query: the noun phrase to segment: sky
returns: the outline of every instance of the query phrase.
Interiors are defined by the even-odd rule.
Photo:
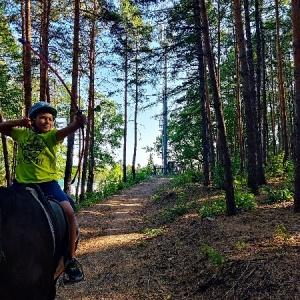
[[[148,153],[142,148],[149,147],[153,147],[157,137],[162,134],[161,129],[159,126],[159,120],[155,116],[162,114],[162,99],[159,101],[158,95],[161,94],[162,84],[160,81],[155,88],[148,86],[143,87],[146,93],[143,102],[139,107],[137,119],[138,127],[138,135],[136,159],[136,165],[146,166],[149,160],[150,153]],[[100,82],[101,86],[99,88],[103,94],[108,94],[117,90],[120,92],[108,98],[117,102],[124,110],[124,82],[116,82],[115,77],[118,77],[113,70],[109,69],[109,67],[104,66],[97,71],[101,73],[100,77],[108,79]],[[134,116],[133,99],[128,93],[128,102],[132,104],[128,106],[127,142],[126,165],[132,165],[134,141],[134,126],[133,122]],[[162,157],[158,157],[157,154],[152,153],[154,162],[157,165],[162,165]],[[118,152],[117,161],[123,160],[123,146],[122,147]],[[140,109],[143,106],[158,102],[157,103],[144,111]]]
[[[155,141],[157,136],[161,134],[159,127],[159,122],[152,117],[159,112],[157,107],[156,107],[152,109],[143,113],[138,113],[138,140],[136,160],[136,165],[139,164],[143,167],[147,165],[149,159],[150,153],[146,153],[146,152],[143,148],[147,146],[152,147]],[[131,165],[133,156],[134,137],[133,132],[133,124],[131,121],[128,125],[127,158],[126,156],[127,165]],[[156,155],[153,158],[155,164],[160,165],[162,164],[162,159]],[[120,159],[123,159],[122,148],[120,151]]]
[[[146,152],[143,148],[147,147],[153,147],[154,143],[156,140],[157,136],[161,135],[161,128],[159,128],[159,120],[154,117],[162,113],[162,104],[158,102],[158,104],[144,111],[139,111],[137,119],[138,127],[138,139],[137,144],[136,163],[136,167],[139,163],[142,167],[146,166],[149,160],[150,154]],[[126,165],[132,165],[133,154],[134,140],[133,108],[130,105],[128,108],[128,114],[127,145]],[[154,163],[158,165],[162,165],[162,158],[153,153],[153,157]],[[123,160],[123,145],[122,148],[118,152],[117,160]],[[122,96],[114,100],[123,106],[123,101]],[[154,102],[158,100],[156,96],[150,96],[148,101]],[[147,94],[153,94],[153,90]]]

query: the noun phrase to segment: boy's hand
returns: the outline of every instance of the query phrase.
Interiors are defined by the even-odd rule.
[[[25,118],[20,120],[20,125],[18,126],[29,128],[32,126],[32,123],[30,118]]]
[[[82,114],[78,115],[77,115],[76,119],[76,123],[80,125],[80,126],[84,126],[86,123],[86,116]]]

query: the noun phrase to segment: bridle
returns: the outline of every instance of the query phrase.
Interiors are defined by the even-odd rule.
[[[81,116],[82,112],[79,108],[77,104],[76,98],[72,93],[62,78],[58,73],[49,63],[45,57],[34,49],[32,47],[29,42],[28,42],[21,38],[17,40],[22,43],[22,44],[36,55],[44,64],[50,68],[50,69],[57,77],[63,85],[67,91],[70,96],[71,102],[76,111],[76,116]],[[80,125],[82,133],[82,138],[83,140],[81,153],[79,158],[77,170],[71,183],[72,185],[75,181],[77,176],[78,176],[81,164],[83,158],[85,145],[84,140],[85,140],[84,135],[84,125],[82,122]]]

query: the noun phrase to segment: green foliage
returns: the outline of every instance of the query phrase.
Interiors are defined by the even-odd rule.
[[[95,162],[98,167],[104,168],[108,165],[114,165],[114,152],[121,147],[121,140],[123,136],[123,119],[122,115],[120,111],[120,107],[115,101],[107,99],[104,95],[98,95],[97,102],[100,104],[96,106],[95,116],[94,145],[94,156]]]
[[[99,203],[103,200],[103,197],[102,192],[96,191],[97,192],[87,193],[85,195],[85,200],[83,202],[79,203],[76,204],[77,210],[80,210],[81,208],[88,207],[94,204]]]
[[[173,110],[168,120],[168,136],[169,146],[168,151],[172,160],[185,164],[188,162],[194,162],[199,163],[202,158],[201,149],[202,149],[201,142],[201,134],[199,134],[199,130],[201,127],[200,109],[198,101],[199,97],[199,91],[195,87],[191,87],[185,92],[185,96],[181,101],[186,104],[181,106],[180,110]],[[189,123],[189,127],[185,125]]]
[[[171,179],[170,184],[173,187],[187,187],[195,184],[196,183],[200,183],[203,179],[203,173],[199,171],[190,169],[183,173]]]
[[[290,159],[286,162],[285,167],[285,187],[291,191],[294,189],[294,177],[295,175],[294,164]]]
[[[22,115],[23,94],[22,90],[23,86],[21,79],[21,66],[17,64],[22,62],[22,57],[19,51],[18,46],[11,32],[9,27],[9,23],[7,19],[3,14],[3,7],[0,3],[0,108],[3,115],[5,119],[11,119],[18,118]]]
[[[224,186],[224,178],[225,174],[223,164],[222,166],[221,162],[217,161],[215,167],[212,168],[213,179],[213,183],[212,183],[214,187],[219,188],[223,188]]]
[[[96,203],[100,203],[103,199],[118,193],[122,190],[134,185],[149,178],[151,172],[150,172],[149,168],[145,168],[137,169],[137,175],[138,181],[128,180],[125,184],[121,179],[122,170],[121,166],[116,164],[111,170],[102,170],[102,176],[98,175],[100,186],[98,190],[91,193],[86,193],[84,201],[78,204],[78,208],[89,206]],[[132,173],[128,177],[132,179]]]
[[[138,241],[137,245],[140,247],[146,247],[147,245],[147,241],[145,240],[142,240]]]
[[[151,200],[154,201],[158,201],[159,200],[161,195],[160,194],[158,191],[157,193],[156,193],[151,196]]]
[[[270,159],[268,164],[265,169],[267,178],[281,177],[285,177],[288,176],[289,178],[293,177],[294,168],[293,164],[291,160],[287,160],[287,162],[283,163],[284,153],[281,153],[276,156],[274,156]]]
[[[204,203],[204,204],[199,211],[200,214],[204,217],[210,217],[226,212],[226,203],[224,199],[218,199],[213,201],[212,201]]]
[[[219,188],[224,188],[224,181],[225,173],[224,168],[221,162],[217,161],[214,167],[212,167],[213,181],[212,183],[214,187]],[[239,157],[235,157],[232,161],[232,172],[234,179],[236,185],[239,185],[245,182],[246,180],[240,173],[240,159]]]
[[[224,198],[220,199],[218,199],[204,203],[202,207],[200,208],[199,213],[204,217],[210,217],[221,214],[225,212],[226,212],[226,202]],[[253,208],[257,206],[254,195],[252,193],[244,192],[238,190],[236,191],[235,192],[235,201],[237,209],[246,210],[252,209]]]
[[[210,246],[205,243],[203,243],[202,246],[202,251],[208,258],[211,263],[215,265],[221,265],[225,263],[226,261],[226,260],[217,250]]]
[[[148,166],[144,168],[137,168],[136,171],[136,177],[134,181],[132,174],[131,166],[130,165],[127,169],[127,180],[126,184],[127,184],[130,186],[137,184],[146,180],[151,176],[152,170],[151,166]]]
[[[164,223],[171,223],[178,217],[183,215],[187,213],[188,209],[185,202],[183,201],[178,201],[173,207],[169,207],[165,209],[164,210],[161,215],[160,214],[159,220]]]
[[[179,191],[176,195],[176,199],[175,204],[166,208],[161,212],[157,215],[157,221],[164,224],[168,223],[172,223],[175,219],[187,213],[190,208],[187,201],[187,194],[183,191]],[[160,197],[160,195],[159,193],[153,198],[157,201]]]
[[[276,203],[277,203],[289,200],[292,198],[292,194],[291,193],[288,189],[274,190],[269,186],[267,185],[265,185],[261,187],[267,194],[266,202],[271,204]]]
[[[148,236],[146,237],[153,238],[163,233],[163,228],[161,227],[157,228],[147,228],[143,230],[143,233],[146,235]]]
[[[291,238],[291,236],[288,232],[284,225],[280,224],[282,225],[277,226],[275,230],[275,236],[277,236],[283,238],[285,240],[287,240]]]
[[[246,247],[246,243],[244,242],[237,242],[235,245],[236,249],[240,250]]]
[[[237,209],[246,210],[248,210],[256,207],[257,205],[254,194],[253,194],[249,192],[243,192],[239,190],[236,190],[235,193],[235,201]]]

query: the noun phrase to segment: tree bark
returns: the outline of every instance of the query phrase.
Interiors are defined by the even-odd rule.
[[[241,174],[244,174],[245,166],[245,154],[244,148],[243,120],[243,115],[241,99],[240,83],[240,68],[239,53],[236,41],[235,43],[236,57],[236,100],[237,112],[238,132],[238,143],[239,147],[240,165],[240,170]]]
[[[40,41],[41,49],[41,53],[45,58],[48,62],[49,54],[48,48],[49,40],[49,20],[51,5],[51,1],[49,0],[43,0],[41,3],[42,9],[41,28]],[[40,100],[43,101],[50,102],[49,82],[48,73],[48,67],[45,63],[41,62],[40,65]]]
[[[204,177],[203,185],[207,187],[210,183],[210,177],[209,154],[209,150],[208,127],[208,120],[206,110],[206,98],[205,75],[205,68],[204,59],[202,38],[201,29],[201,20],[199,2],[200,1],[196,0],[194,7],[195,25],[195,29],[197,48],[198,72],[199,81],[198,86],[200,101],[201,118],[202,136],[201,135],[202,143],[203,169]]]
[[[133,149],[132,168],[132,173],[133,179],[135,182],[136,178],[136,170],[135,166],[136,162],[137,144],[137,118],[138,114],[139,94],[139,85],[138,66],[138,43],[136,40],[135,64],[135,97],[134,116],[134,142]]]
[[[262,150],[263,164],[266,165],[268,161],[269,145],[268,141],[269,137],[268,111],[267,102],[267,95],[266,91],[267,87],[266,80],[267,80],[266,75],[266,58],[265,43],[264,32],[262,31],[263,26],[261,24],[260,26],[261,34],[260,32],[261,40],[261,59],[258,58],[258,63],[260,60],[262,67],[262,111]],[[262,23],[261,16],[260,18],[260,23]]]
[[[7,139],[5,135],[3,134],[1,134],[2,146],[3,150],[3,154],[5,169],[5,174],[7,186],[9,186],[12,182],[11,174],[9,166],[9,158],[7,144]],[[2,111],[0,111],[0,123],[4,122],[3,121],[3,118]]]
[[[239,49],[239,57],[241,65],[241,76],[243,87],[243,94],[245,109],[246,130],[247,136],[247,141],[248,175],[248,185],[254,195],[258,195],[257,169],[256,165],[257,159],[256,146],[257,140],[255,121],[254,113],[252,106],[253,99],[251,95],[250,79],[249,74],[249,68],[247,60],[247,56],[245,44],[244,35],[243,24],[241,14],[241,7],[240,0],[234,0],[234,4],[235,26],[238,49]]]
[[[294,191],[295,189],[294,196],[294,209],[296,213],[300,212],[300,30],[299,32],[300,24],[300,5],[299,0],[292,0],[292,24],[293,40],[294,60],[294,64],[295,94],[295,137],[296,135],[295,142],[295,170]]]
[[[126,164],[127,160],[127,141],[128,121],[128,43],[127,34],[126,32],[125,43],[125,51],[124,56],[125,54],[124,63],[124,124],[123,145],[123,182],[127,182],[127,168]]]
[[[250,21],[249,4],[249,0],[244,0],[245,14],[245,24],[246,32],[247,40],[246,38],[247,50],[247,60],[249,68],[249,75],[248,75],[250,79],[249,83],[250,85],[250,89],[253,95],[252,97],[253,101],[251,101],[251,107],[253,114],[253,119],[255,128],[254,133],[256,136],[256,144],[255,142],[256,150],[256,159],[257,157],[256,165],[257,181],[258,185],[266,184],[266,181],[263,168],[262,157],[262,140],[261,136],[260,115],[260,75],[258,79],[255,76],[253,56],[252,38]]]
[[[75,116],[74,111],[76,111],[77,102],[78,80],[78,72],[79,50],[79,40],[80,22],[79,24],[80,18],[80,0],[75,0],[74,15],[74,25],[73,48],[73,57],[72,80],[72,87],[71,91],[72,97],[71,101],[70,118],[70,123],[75,122]],[[64,183],[64,191],[69,194],[71,190],[71,181],[73,161],[74,149],[74,133],[68,136],[67,143],[67,155],[65,172]]]
[[[89,66],[89,82],[88,105],[88,112],[86,128],[85,144],[84,151],[82,170],[81,187],[80,197],[80,201],[84,201],[85,188],[88,175],[88,170],[90,171],[91,165],[90,167],[91,161],[94,158],[90,156],[92,145],[90,142],[91,140],[92,122],[94,106],[94,84],[95,62],[95,20],[93,18],[90,33]],[[92,193],[92,189],[88,191]],[[90,189],[90,184],[88,188]]]
[[[222,148],[223,152],[224,170],[225,171],[224,186],[226,197],[227,214],[230,216],[236,214],[236,208],[234,195],[234,191],[231,161],[227,139],[226,133],[226,129],[224,120],[222,107],[215,69],[213,60],[213,56],[211,51],[209,33],[209,27],[207,17],[206,9],[204,0],[197,0],[200,7],[202,28],[204,42],[205,48],[204,48],[209,70],[210,80],[212,88],[213,99],[215,112],[216,116],[219,135]]]
[[[32,87],[31,65],[31,51],[25,46],[23,46],[23,56],[24,88],[25,110],[25,115],[28,116],[29,111],[31,107]],[[23,24],[23,39],[27,41],[29,43],[31,43],[31,11],[30,7],[31,3],[30,0],[25,0],[24,15],[22,12],[23,20],[22,18]]]
[[[288,159],[289,153],[288,128],[287,127],[286,104],[285,102],[284,81],[283,75],[282,56],[280,40],[280,34],[279,32],[280,28],[280,24],[278,4],[278,0],[275,0],[275,4],[276,26],[276,42],[278,70],[279,95],[281,127],[282,149],[284,152],[284,156],[283,161],[284,163]]]
[[[205,88],[206,102],[205,102],[207,121],[208,136],[209,144],[209,157],[210,167],[215,167],[215,155],[214,140],[213,129],[211,111],[211,107],[209,93],[209,89],[207,77],[206,64],[207,64],[205,59],[205,68],[204,66],[205,71],[204,75],[205,77]]]

